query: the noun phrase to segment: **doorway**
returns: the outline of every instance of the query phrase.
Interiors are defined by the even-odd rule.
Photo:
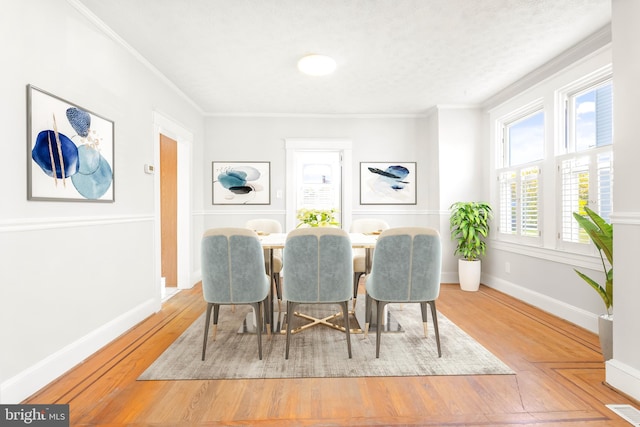
[[[352,194],[351,141],[342,139],[306,139],[294,138],[285,140],[286,156],[287,165],[286,170],[287,181],[286,200],[286,230],[290,231],[296,227],[298,222],[296,216],[298,209],[303,208],[326,209],[335,208],[339,211],[337,217],[343,229],[348,230],[351,222]]]
[[[192,259],[190,247],[192,238],[191,223],[191,160],[193,140],[193,134],[174,121],[154,111],[154,162],[158,170],[150,173],[155,175],[154,181],[155,207],[155,256],[155,277],[157,285],[159,301],[164,300],[179,290],[192,287],[191,273]],[[171,233],[163,236],[163,203],[175,209],[175,225],[170,224]],[[165,168],[170,169],[175,167],[175,174],[169,171],[168,175],[175,175],[174,190],[162,189],[162,175],[166,172]],[[169,166],[163,164],[163,146],[170,153],[166,159],[172,159]],[[165,262],[163,258],[163,246],[171,256],[171,261]],[[171,270],[175,270],[175,284],[169,279]],[[171,194],[165,198],[163,192]],[[165,213],[165,220],[169,214]],[[166,292],[168,288],[172,293]]]
[[[342,224],[342,176],[341,153],[337,151],[297,151],[295,161],[296,200],[295,204],[297,213],[300,209],[325,210],[335,210],[338,223]]]
[[[177,141],[176,141],[160,133],[160,200],[161,210],[160,214],[161,230],[161,275],[165,288],[177,288],[177,207]]]

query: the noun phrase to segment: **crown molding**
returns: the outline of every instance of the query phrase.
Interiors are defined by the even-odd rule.
[[[498,92],[480,104],[483,108],[487,110],[497,106],[532,87],[551,77],[566,68],[590,57],[598,53],[603,49],[609,47],[612,41],[612,37],[611,24],[610,23],[588,37],[549,61],[517,81]]]
[[[67,2],[94,25],[98,29],[114,41],[128,52],[137,60],[161,80],[165,84],[197,110],[199,114],[203,115],[205,114],[201,107],[199,106],[149,61],[121,37],[103,21],[92,12],[83,4],[78,0],[67,0]]]

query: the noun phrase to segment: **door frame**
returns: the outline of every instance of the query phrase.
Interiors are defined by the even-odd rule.
[[[285,222],[287,231],[293,230],[296,226],[296,209],[295,196],[297,187],[295,169],[295,153],[303,151],[336,151],[341,153],[342,161],[341,197],[342,215],[342,229],[349,230],[351,222],[352,212],[352,194],[353,190],[352,167],[352,141],[349,139],[327,138],[285,138],[286,162],[286,191],[285,206],[286,218]]]
[[[177,142],[177,252],[177,289],[186,289],[192,287],[191,276],[192,257],[190,248],[191,244],[191,173],[192,167],[191,163],[193,140],[193,134],[175,121],[158,112],[153,112],[154,132],[154,164],[160,166],[160,133]],[[154,247],[155,253],[155,281],[161,300],[165,295],[165,290],[161,278],[161,246],[160,201],[160,170],[155,170],[154,175],[154,234],[156,243]]]

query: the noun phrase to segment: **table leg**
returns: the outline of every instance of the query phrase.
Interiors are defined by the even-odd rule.
[[[273,332],[271,328],[274,322],[272,322],[274,313],[273,312],[273,289],[275,285],[273,281],[273,248],[270,248],[265,251],[268,251],[268,271],[270,287],[269,286],[268,301],[268,306],[265,312],[265,316],[267,319],[266,328]]]
[[[369,247],[368,247],[366,248],[365,249],[365,277],[370,274],[372,265],[373,248]],[[353,298],[352,311],[355,312],[357,300],[357,289]]]

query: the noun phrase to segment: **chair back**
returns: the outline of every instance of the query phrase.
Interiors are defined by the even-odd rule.
[[[282,226],[279,221],[271,219],[253,219],[246,222],[245,227],[249,229],[257,232],[272,233],[282,233]]]
[[[390,228],[389,224],[385,221],[380,219],[370,218],[361,218],[353,221],[350,227],[350,232],[355,233],[369,233],[378,231],[382,231],[386,230]]]
[[[351,299],[353,270],[351,241],[347,233],[342,229],[330,227],[311,227],[293,230],[287,236],[284,251],[284,272],[285,282],[283,288],[283,296],[285,300],[303,303],[328,302],[342,302]]]
[[[433,301],[439,296],[441,271],[441,243],[439,233],[435,229],[423,227],[398,227],[384,231],[378,238],[373,257],[372,271],[366,282],[367,292],[376,300],[392,302]]]
[[[221,304],[239,304],[260,301],[266,298],[269,288],[269,281],[265,279],[264,253],[258,237],[254,231],[244,228],[217,228],[206,231],[203,236],[201,246],[202,282],[204,301]]]

